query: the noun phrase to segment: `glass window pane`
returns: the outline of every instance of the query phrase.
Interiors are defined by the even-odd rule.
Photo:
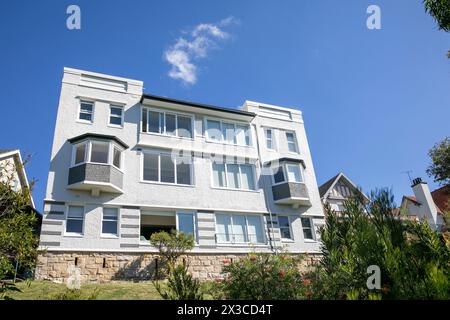
[[[102,163],[108,163],[108,158],[109,144],[105,143],[92,142],[91,158],[91,162]]]
[[[117,221],[103,221],[102,224],[102,233],[105,234],[112,234],[117,235]]]
[[[114,116],[122,117],[122,108],[120,107],[116,107],[112,106],[111,105],[110,110],[111,115],[116,115]]]
[[[230,188],[234,188],[238,189],[240,187],[239,182],[239,165],[237,164],[227,164],[227,177],[228,187]]]
[[[291,239],[290,225],[289,218],[286,216],[280,216],[279,215],[278,220],[281,236],[281,238],[287,239]]]
[[[142,109],[142,124],[141,122],[142,128],[142,132],[147,132],[147,126],[148,122],[147,117],[147,109]]]
[[[288,143],[288,148],[290,152],[297,152],[297,150],[295,138],[294,134],[291,132],[286,132],[286,136]]]
[[[118,209],[116,208],[103,208],[103,220],[118,220]]]
[[[243,145],[250,146],[250,130],[249,126],[241,125],[237,125],[236,128],[236,143],[239,145]]]
[[[279,216],[278,218],[279,226],[282,227],[289,227],[289,220],[287,216]]]
[[[248,234],[248,238],[249,242],[254,243],[263,243],[264,241],[264,237],[262,229],[261,217],[257,216],[247,216]]]
[[[311,228],[311,222],[309,218],[301,218],[301,222],[303,227],[306,228],[304,227],[308,228]]]
[[[274,169],[274,179],[275,183],[279,183],[285,181],[284,174],[281,166],[279,167]]]
[[[219,164],[214,162],[212,166],[213,168],[213,178],[214,186],[217,187],[226,187],[225,182],[225,164]]]
[[[195,236],[194,229],[194,219],[193,214],[179,213],[178,216],[178,231],[182,232],[186,235],[191,234]]]
[[[92,114],[80,113],[80,120],[92,121]]]
[[[246,223],[245,216],[241,215],[232,215],[234,242],[247,242],[246,225]]]
[[[280,228],[281,238],[286,239],[291,239],[290,229],[288,228]]]
[[[77,164],[81,163],[85,161],[86,151],[86,144],[84,143],[76,146],[75,164]]]
[[[80,111],[84,113],[92,113],[93,109],[93,104],[90,102],[83,102],[85,101],[81,102],[80,107]]]
[[[303,229],[304,240],[305,239],[309,239],[311,240],[315,239],[313,237],[312,230],[310,229]]]
[[[117,167],[117,168],[121,168],[121,151],[116,148],[114,148],[113,157],[113,165]]]
[[[148,154],[144,153],[144,166],[143,179],[149,181],[158,181],[158,155],[156,154]]]
[[[273,137],[272,130],[268,129],[266,131],[266,147],[269,149],[273,149]]]
[[[160,123],[160,121],[161,113],[153,111],[149,111],[148,114],[148,131],[151,132],[156,133],[160,133],[162,132],[161,127],[164,124]]]
[[[217,235],[216,233],[217,242],[228,242],[230,241],[231,217],[228,215],[217,214],[216,217],[216,229]]]
[[[210,140],[221,141],[222,139],[222,134],[220,128],[220,122],[218,121],[211,120],[207,120],[207,133],[208,137]]]
[[[291,164],[292,165],[287,165],[287,167],[288,181],[293,182],[301,182],[301,174],[299,165],[295,165]]]
[[[81,218],[82,220],[84,213],[84,207],[80,206],[69,206],[68,213],[68,218]]]
[[[110,116],[110,124],[115,125],[121,126],[122,124],[122,119],[119,117],[114,116]]]
[[[83,220],[81,220],[67,219],[66,224],[66,232],[81,233],[82,233],[83,224]]]
[[[253,166],[251,165],[241,165],[241,178],[242,188],[244,189],[251,190],[255,190],[255,185],[253,173]]]
[[[236,142],[235,135],[235,131],[234,124],[224,123],[222,125],[222,134],[224,138],[225,142],[233,144],[237,143]]]
[[[177,118],[178,124],[178,136],[183,137],[192,138],[192,121],[190,117],[178,116],[178,120]]]
[[[191,179],[190,164],[188,163],[178,163],[177,166],[177,184],[185,184],[190,185],[191,183]]]
[[[166,114],[166,134],[171,135],[176,135],[176,115],[172,114]]]
[[[172,160],[171,155],[161,155],[160,160],[161,158],[161,164],[160,162],[161,168],[161,182],[174,183],[175,183],[175,181],[174,162]]]

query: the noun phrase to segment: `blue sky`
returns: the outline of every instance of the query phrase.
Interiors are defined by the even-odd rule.
[[[142,80],[147,93],[229,107],[237,107],[247,99],[302,109],[318,182],[322,183],[341,170],[366,191],[379,187],[392,187],[398,204],[403,194],[411,194],[410,183],[403,171],[412,170],[414,176],[421,176],[429,182],[431,190],[437,187],[424,172],[429,162],[427,151],[435,143],[450,134],[450,61],[444,56],[450,47],[450,34],[438,30],[434,20],[423,10],[422,0],[370,1],[357,0],[271,1],[18,1],[0,2],[0,86],[2,94],[1,107],[0,148],[18,148],[34,157],[27,170],[28,176],[39,179],[33,196],[40,210],[44,196],[63,66],[67,66]],[[198,25],[207,23],[220,27],[228,36],[223,38],[213,37],[203,57],[190,55],[190,63],[195,66],[196,81],[188,83],[168,76],[171,66],[165,59],[165,53],[173,49],[180,37],[193,40],[190,34]],[[67,30],[66,25],[66,9],[71,3],[81,7],[81,30]],[[366,28],[367,8],[371,3],[381,7],[382,30],[370,30]],[[233,16],[233,23],[220,25],[220,21]]]

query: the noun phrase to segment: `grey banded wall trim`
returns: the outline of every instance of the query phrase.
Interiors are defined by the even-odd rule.
[[[214,223],[215,220],[214,219],[206,218],[198,218],[198,220],[197,218],[198,222],[210,222]]]
[[[63,215],[65,214],[64,211],[50,211],[46,213],[49,215]]]
[[[123,243],[125,244],[120,244],[120,247],[123,248],[138,248],[139,246],[139,244],[127,244]]]
[[[124,214],[120,217],[127,219],[136,219],[136,220],[140,219],[140,216],[138,215],[128,215]]]
[[[208,231],[215,231],[216,230],[215,227],[200,227],[202,228],[198,228],[201,229],[203,232],[203,230]]]
[[[140,234],[121,234],[121,238],[140,238]]]
[[[140,225],[133,225],[127,224],[123,224],[122,223],[121,228],[127,228],[136,229],[140,228]]]
[[[44,202],[44,206],[45,204],[58,205],[65,205],[65,202],[58,201],[47,200],[45,201]]]
[[[127,209],[135,209],[140,210],[140,207],[138,206],[123,206],[120,208]]]
[[[207,240],[214,240],[217,238],[214,236],[198,236],[198,239]]]
[[[43,246],[60,246],[60,242],[40,242],[40,245]]]
[[[41,223],[44,225],[62,225],[62,223],[64,222],[60,221],[45,220]]]
[[[41,231],[41,235],[60,235],[63,233],[60,231]]]
[[[197,210],[198,213],[214,213],[214,211],[208,210]]]

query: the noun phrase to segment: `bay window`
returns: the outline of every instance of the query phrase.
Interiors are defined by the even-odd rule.
[[[255,190],[254,165],[246,164],[240,164],[224,163],[212,162],[213,187],[217,187],[234,189],[251,190]]]
[[[273,168],[273,180],[274,184],[284,183],[285,182],[300,183],[304,182],[303,178],[303,174],[302,167],[299,163],[282,163],[279,167]]]
[[[230,214],[216,214],[216,241],[219,243],[256,243],[261,244],[265,242],[265,239],[263,231],[261,216],[252,215]]]
[[[119,169],[122,169],[122,163],[123,149],[119,145],[112,141],[88,139],[73,145],[72,166],[75,166],[86,163],[103,164],[107,164],[112,165]]]
[[[154,133],[163,135],[174,136],[193,139],[193,117],[191,116],[174,113],[171,112],[159,111],[148,108],[142,108],[141,125],[141,129],[143,133]]]
[[[177,157],[173,158],[173,155],[167,153],[147,152],[143,152],[143,170],[142,177],[143,181],[166,183],[184,185],[192,185],[192,157]]]
[[[251,135],[250,126],[245,124],[240,124],[225,122],[218,120],[207,119],[206,124],[206,136],[207,140],[217,142],[222,142],[228,144],[238,145],[245,146],[251,146]]]

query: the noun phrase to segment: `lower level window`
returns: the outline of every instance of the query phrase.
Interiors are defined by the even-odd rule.
[[[282,240],[283,239],[292,239],[289,217],[287,216],[279,216],[278,219],[279,226]]]
[[[82,234],[83,232],[84,209],[84,207],[82,206],[70,206],[69,205],[68,210],[66,225],[66,232],[69,233]]]
[[[313,234],[313,230],[310,218],[301,218],[302,227],[303,231],[304,239],[314,240]]]
[[[102,229],[102,235],[118,236],[118,218],[119,212],[118,208],[103,208]]]
[[[261,218],[260,216],[235,214],[231,215],[225,214],[216,214],[216,239],[218,243],[264,243],[264,237]]]
[[[186,235],[192,234],[195,239],[195,229],[194,214],[192,213],[177,213],[177,228],[178,232],[182,232]]]

